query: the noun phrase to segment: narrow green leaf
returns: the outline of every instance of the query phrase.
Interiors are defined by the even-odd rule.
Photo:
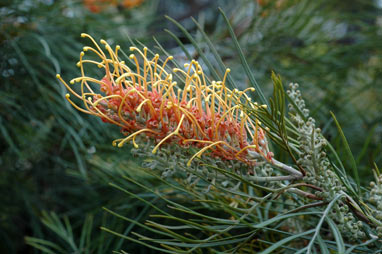
[[[244,238],[240,238],[229,240],[225,240],[225,238],[221,239],[223,240],[218,240],[209,242],[193,244],[192,243],[174,242],[167,241],[161,240],[153,240],[158,243],[172,246],[183,247],[189,247],[191,248],[196,246],[199,248],[208,248],[231,244],[235,243],[239,243],[247,239],[245,236]]]
[[[146,205],[136,218],[132,221],[135,221],[131,223],[130,224],[126,229],[123,234],[126,235],[128,235],[132,229],[133,229],[136,224],[135,222],[139,221],[147,212],[149,210],[149,206],[147,205]],[[124,238],[123,240],[122,238],[116,246],[117,249],[120,249],[123,243]],[[155,199],[154,199],[150,202],[153,203],[157,200]]]
[[[374,125],[374,126],[368,134],[368,135],[364,144],[361,151],[357,157],[356,164],[359,165],[359,164],[366,153],[370,143],[374,135],[377,125]]]
[[[207,35],[204,31],[204,30],[198,22],[192,17],[191,18],[201,33],[204,40],[206,41],[209,48],[214,56],[220,67],[220,71],[223,73],[225,72],[227,68],[223,62],[219,54],[211,41]],[[238,88],[237,87],[234,81],[230,75],[229,76],[228,74],[227,79],[230,85],[231,83],[231,87],[236,88]]]
[[[270,219],[261,223],[257,223],[249,224],[254,228],[262,228],[278,221],[290,218],[297,216],[306,215],[314,215],[321,214],[321,212],[317,212],[302,212],[286,214],[277,216]]]
[[[318,243],[320,247],[320,250],[322,254],[330,254],[329,250],[326,244],[323,240],[321,236],[319,235],[318,234],[317,239]]]
[[[55,252],[49,252],[52,251],[48,249],[44,246],[47,246],[53,248],[60,253],[66,254],[66,251],[56,244],[52,242],[42,239],[40,239],[32,237],[25,237],[25,241],[27,245],[28,244],[34,247],[38,246],[39,247],[43,247],[39,249],[46,251],[44,252],[49,253],[57,253]]]
[[[273,251],[281,247],[283,247],[283,245],[293,240],[312,233],[316,230],[314,229],[313,229],[297,234],[287,237],[273,244],[265,250],[259,253],[262,254],[266,254],[273,253]]]
[[[87,215],[85,219],[84,225],[83,225],[81,234],[80,239],[79,248],[80,250],[85,249],[85,244],[90,245],[90,236],[92,231],[93,217],[92,215]],[[91,247],[89,246],[87,246],[86,250],[88,250],[88,247]]]
[[[156,250],[167,253],[175,254],[179,254],[179,252],[175,252],[171,251],[161,248],[159,248],[157,247],[144,242],[133,238],[116,232],[104,227],[101,227],[101,230],[128,240],[142,245],[150,248]],[[186,252],[181,252],[184,253]]]
[[[185,46],[176,35],[167,29],[163,30],[168,33],[178,44],[181,48],[183,52],[184,52],[190,62],[192,59],[192,57],[188,51]]]
[[[203,60],[205,64],[206,64],[208,68],[215,80],[221,80],[221,76],[217,73],[215,69],[209,61],[202,50],[201,49],[198,44],[188,31],[179,23],[175,20],[170,17],[166,16],[165,17],[177,26],[186,36],[190,41],[195,48],[198,53]]]
[[[30,243],[26,243],[37,249],[42,251],[43,253],[52,254],[57,254],[57,253],[44,246],[33,242],[28,242]]]
[[[307,254],[310,254],[314,243],[317,236],[320,232],[321,227],[324,221],[328,215],[331,210],[333,206],[337,201],[339,199],[345,194],[341,193],[339,194],[337,194],[335,198],[329,203],[315,229],[315,233],[311,239],[307,247]]]
[[[334,236],[336,244],[337,244],[337,252],[338,254],[342,254],[345,253],[345,246],[344,241],[342,237],[342,235],[337,226],[331,218],[327,217],[326,216],[326,220]]]
[[[353,171],[353,175],[355,179],[356,185],[357,183],[357,189],[359,195],[361,191],[360,186],[360,181],[357,166],[355,159],[351,151],[350,147],[346,138],[339,123],[336,118],[333,112],[330,112],[336,124],[338,131],[339,132],[343,143],[345,147],[345,151],[346,151]]]
[[[367,246],[378,240],[378,238],[375,238],[371,239],[360,244],[356,245],[353,246],[349,248],[346,252],[346,254],[352,254],[355,249],[363,246]],[[381,253],[379,252],[373,252],[376,253]]]
[[[226,23],[229,32],[231,36],[238,54],[239,54],[240,59],[247,76],[249,79],[250,83],[254,86],[257,91],[259,95],[261,103],[265,104],[269,106],[268,102],[254,76],[250,69],[243,52],[238,41],[236,36],[230,23],[224,12],[220,7],[219,10],[223,17]]]
[[[8,144],[15,153],[20,157],[21,157],[21,155],[20,151],[16,146],[12,139],[7,130],[4,126],[2,122],[2,118],[0,115],[0,131],[2,135]]]
[[[152,227],[148,227],[148,226],[137,221],[138,220],[131,219],[127,217],[121,215],[108,209],[104,207],[103,208],[104,210],[116,217],[129,222],[135,225],[137,225],[141,227],[158,235],[163,235],[169,237],[171,237],[171,235],[165,232],[157,230]],[[126,233],[125,235],[127,235]]]

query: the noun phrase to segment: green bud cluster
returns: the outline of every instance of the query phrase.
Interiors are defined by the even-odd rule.
[[[264,165],[256,167],[256,169],[255,169],[259,176],[267,177],[274,176],[274,171],[273,167],[269,164],[264,164]]]
[[[334,172],[325,151],[325,147],[327,143],[326,139],[322,136],[320,129],[315,127],[315,120],[309,116],[309,110],[305,108],[305,101],[301,98],[301,93],[298,89],[298,84],[290,84],[287,93],[301,112],[304,117],[302,117],[292,104],[288,105],[292,118],[293,122],[297,125],[298,135],[297,139],[299,143],[300,150],[297,162],[307,171],[304,181],[314,185],[322,189],[322,191],[316,191],[315,195],[329,202],[334,199],[337,194],[346,190],[339,178]],[[343,199],[335,204],[329,216],[338,223],[339,229],[351,239],[362,239],[366,236],[364,231],[362,222],[356,219],[350,211]]]
[[[183,179],[186,184],[193,186],[202,179],[211,183],[220,184],[224,187],[237,186],[238,181],[224,174],[218,172],[213,168],[218,168],[237,173],[237,174],[246,175],[253,171],[247,164],[234,160],[223,160],[219,157],[215,157],[211,156],[207,153],[203,154],[199,159],[194,159],[188,167],[187,163],[192,156],[198,151],[197,148],[187,147],[181,147],[175,144],[163,144],[156,154],[151,153],[156,144],[151,140],[144,137],[136,137],[146,140],[138,140],[141,144],[145,144],[144,147],[134,148],[131,151],[133,155],[143,158],[142,167],[152,169],[160,172],[162,178],[172,177],[180,179]],[[264,174],[268,175],[273,170],[263,166],[262,167]]]
[[[161,177],[165,178],[169,177],[180,180],[186,185],[193,187],[197,184],[200,187],[204,186],[208,192],[211,183],[224,188],[231,188],[235,189],[242,184],[239,178],[234,178],[227,174],[221,173],[218,169],[234,173],[250,181],[256,181],[256,177],[269,177],[280,176],[279,170],[275,170],[270,163],[260,162],[254,167],[236,160],[225,160],[207,153],[203,153],[200,158],[196,158],[192,160],[191,165],[187,166],[187,163],[192,156],[199,151],[197,148],[189,147],[182,147],[175,144],[163,144],[154,155],[152,151],[156,144],[154,141],[143,136],[137,136],[137,141],[140,145],[139,148],[132,148],[131,153],[143,159],[141,166],[148,169],[154,170],[160,173]],[[265,181],[260,183],[269,188],[280,188],[280,181]]]
[[[381,225],[376,228],[377,232],[379,238],[382,238],[382,187],[382,175],[378,175],[380,176],[376,176],[376,182],[372,181],[371,183],[370,181],[371,192],[370,190],[368,201],[374,206],[372,207],[371,208],[373,217],[379,221]]]

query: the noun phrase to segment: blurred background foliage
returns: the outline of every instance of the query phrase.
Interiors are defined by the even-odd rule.
[[[249,85],[223,19],[217,10],[219,5],[227,13],[249,64],[262,88],[270,95],[272,88],[270,76],[272,69],[281,75],[285,83],[299,82],[309,108],[325,134],[339,153],[346,157],[329,111],[333,111],[342,126],[357,160],[361,180],[365,183],[372,179],[371,168],[374,162],[381,166],[382,134],[382,5],[381,1],[340,1],[254,0],[229,1],[187,0],[101,1],[5,0],[0,2],[0,85],[0,195],[0,253],[38,253],[44,244],[40,239],[48,239],[56,244],[52,253],[108,253],[121,249],[138,253],[150,253],[147,249],[129,241],[124,241],[100,230],[100,225],[128,234],[134,227],[134,223],[123,222],[100,208],[105,207],[116,209],[129,218],[143,221],[150,213],[150,207],[110,187],[109,182],[122,182],[121,175],[127,175],[152,188],[164,189],[168,188],[155,178],[142,172],[127,148],[117,149],[111,146],[111,141],[120,135],[117,127],[106,125],[73,109],[64,98],[66,91],[56,80],[55,74],[59,73],[69,79],[79,74],[75,65],[84,42],[80,37],[81,32],[89,33],[98,39],[105,38],[112,44],[119,44],[127,50],[132,38],[150,46],[156,45],[153,36],[181,62],[186,56],[174,37],[185,45],[191,57],[198,59],[201,54],[214,61],[203,32],[209,36],[226,66],[232,69],[232,77],[242,88]],[[138,185],[123,181],[124,189],[154,201],[158,198]],[[165,14],[181,23],[192,35],[198,48],[193,47],[189,37],[172,22],[166,19]],[[191,20],[191,15],[198,21],[199,27]]]

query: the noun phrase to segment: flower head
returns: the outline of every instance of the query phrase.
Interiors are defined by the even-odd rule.
[[[156,145],[152,152],[156,153],[162,144],[167,143],[177,144],[184,147],[193,146],[201,149],[189,160],[188,165],[195,158],[208,151],[214,156],[229,160],[237,160],[252,165],[257,162],[255,157],[270,160],[272,155],[269,151],[264,131],[260,126],[260,122],[252,120],[243,109],[241,101],[253,108],[262,107],[252,102],[246,94],[247,90],[254,91],[253,87],[242,91],[229,89],[226,85],[226,79],[230,69],[226,70],[223,80],[210,82],[204,73],[201,65],[194,60],[184,65],[184,69],[177,68],[169,69],[169,62],[174,58],[170,56],[163,61],[156,55],[149,59],[147,47],[142,50],[135,47],[129,48],[132,53],[129,57],[130,62],[136,65],[132,69],[125,61],[121,61],[119,56],[120,48],[117,44],[114,50],[105,40],[101,40],[105,50],[90,36],[85,33],[80,36],[89,38],[93,43],[94,47],[85,47],[77,64],[81,71],[81,76],[71,80],[70,84],[79,83],[81,92],[77,93],[58,74],[57,76],[72,94],[84,102],[82,108],[70,99],[70,93],[65,96],[74,107],[83,112],[100,117],[103,121],[120,126],[123,134],[127,137],[114,140],[112,144],[122,147],[127,141],[132,141],[133,145],[138,148],[136,137],[141,134],[153,140]],[[104,70],[104,76],[101,80],[85,75],[85,65],[95,65]],[[99,62],[85,58],[84,50],[90,52],[99,58]],[[174,75],[180,76],[182,80],[182,90],[174,79]]]
[[[94,13],[98,13],[110,6],[119,6],[123,8],[127,8],[129,9],[133,8],[142,4],[143,0],[121,0],[123,1],[117,0],[84,0],[83,3],[90,11]]]

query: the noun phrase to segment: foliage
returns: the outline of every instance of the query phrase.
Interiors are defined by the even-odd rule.
[[[200,3],[171,1],[162,6],[156,1],[146,1],[135,9],[127,9],[112,5],[93,14],[79,1],[9,1],[1,6],[1,65],[0,150],[1,180],[2,206],[0,228],[0,251],[10,253],[33,253],[32,249],[22,245],[22,239],[38,253],[157,253],[161,251],[167,253],[282,253],[377,253],[381,249],[380,232],[380,175],[377,165],[381,164],[380,76],[380,14],[374,4],[357,1],[347,4],[337,1],[258,1],[243,0],[240,5],[228,1],[218,1],[226,13],[212,5],[208,8]],[[277,159],[303,173],[305,177],[299,180],[279,180],[285,176],[278,168],[268,164],[255,167],[254,172],[233,170],[235,162],[222,161],[203,155],[188,168],[185,164],[198,150],[190,150],[167,144],[154,156],[151,151],[155,144],[149,143],[143,148],[129,150],[112,148],[110,141],[117,136],[117,128],[77,112],[64,99],[65,89],[56,82],[55,73],[76,77],[78,72],[74,65],[83,44],[79,36],[83,31],[106,39],[110,43],[135,44],[139,47],[152,44],[151,34],[156,34],[157,52],[163,55],[173,54],[178,67],[195,57],[201,63],[212,80],[222,80],[227,66],[232,70],[226,81],[233,88],[256,87],[255,100],[268,105],[268,109],[254,110],[242,101],[243,110],[267,127],[270,146]],[[286,80],[300,83],[305,102],[295,84],[286,93],[280,76],[270,73],[273,69]],[[164,8],[171,18],[164,24],[161,12]],[[162,33],[155,24],[172,28]],[[184,19],[197,10],[197,19]],[[367,187],[374,173],[375,180]]]

